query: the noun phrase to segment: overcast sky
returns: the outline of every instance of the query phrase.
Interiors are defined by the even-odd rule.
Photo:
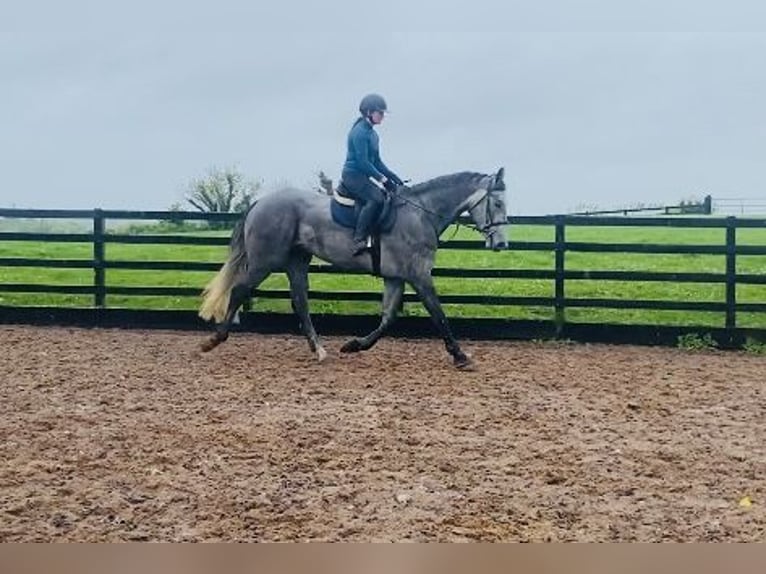
[[[337,180],[345,154],[345,139],[361,95],[376,90],[387,98],[391,112],[379,129],[383,158],[400,176],[417,181],[462,170],[490,172],[505,165],[513,214],[536,214],[647,203],[669,203],[710,193],[715,197],[766,197],[766,2],[738,2],[585,0],[568,2],[364,0],[348,1],[218,0],[214,2],[135,0],[130,2],[25,0],[0,7],[0,207],[163,209],[180,200],[190,180],[215,167],[232,167],[270,186],[285,182],[311,187],[321,169]]]

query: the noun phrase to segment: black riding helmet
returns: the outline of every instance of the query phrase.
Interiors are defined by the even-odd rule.
[[[362,115],[366,116],[371,113],[377,111],[383,112],[387,111],[387,107],[385,99],[378,94],[368,94],[360,101],[359,110]]]

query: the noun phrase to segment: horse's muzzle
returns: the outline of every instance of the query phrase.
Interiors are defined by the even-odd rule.
[[[486,237],[485,246],[495,252],[499,252],[508,248],[508,244],[505,233],[500,229],[493,229],[493,231]]]

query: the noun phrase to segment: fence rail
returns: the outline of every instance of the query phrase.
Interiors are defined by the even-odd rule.
[[[702,201],[696,202],[683,202],[680,204],[660,206],[648,206],[606,210],[590,210],[571,213],[569,215],[601,216],[606,215],[620,214],[627,216],[639,213],[652,213],[668,215],[698,214],[709,215],[713,212],[713,199],[710,195],[706,195]]]
[[[766,274],[737,273],[737,256],[766,256],[766,245],[737,245],[737,231],[741,229],[766,229],[766,219],[759,218],[572,216],[509,216],[508,223],[512,226],[535,225],[554,226],[554,241],[510,241],[509,250],[551,252],[554,256],[553,269],[462,269],[437,267],[432,274],[439,277],[501,279],[537,279],[553,281],[553,297],[493,295],[442,295],[441,301],[451,304],[549,307],[553,309],[555,333],[560,335],[567,330],[566,309],[582,308],[704,311],[724,314],[725,330],[730,334],[736,334],[738,313],[766,313],[766,302],[737,302],[737,287],[743,285],[766,285]],[[207,237],[176,233],[166,234],[136,234],[107,232],[106,221],[111,220],[214,221],[232,223],[239,214],[210,214],[190,212],[89,210],[48,210],[0,209],[0,217],[15,219],[78,219],[92,221],[92,233],[49,233],[14,231],[0,232],[0,242],[40,241],[66,243],[84,243],[92,245],[92,257],[87,259],[50,259],[30,257],[1,257],[0,267],[33,267],[63,269],[93,269],[93,283],[86,285],[51,285],[31,283],[0,283],[0,292],[70,294],[92,296],[92,309],[105,310],[110,295],[147,296],[198,296],[200,288],[109,285],[106,280],[107,270],[217,271],[221,261],[130,261],[106,258],[107,244],[220,246],[228,244],[228,237]],[[725,291],[724,301],[627,300],[610,298],[576,298],[565,296],[569,282],[580,280],[672,282],[723,284]],[[589,271],[566,269],[567,253],[591,253],[682,254],[717,255],[725,258],[725,272]],[[725,230],[725,241],[719,245],[686,245],[639,243],[598,243],[567,240],[567,229],[587,226],[610,227],[649,227],[719,229]],[[314,291],[309,294],[312,299],[327,301],[380,301],[380,292],[332,291]],[[484,249],[482,241],[453,240],[444,242],[441,249]],[[309,268],[313,274],[360,274],[331,266],[314,264]],[[289,298],[286,291],[259,289],[255,292],[259,298]],[[404,301],[415,302],[415,296],[407,293]]]
[[[712,212],[717,214],[743,216],[748,215],[766,215],[766,197],[758,198],[715,198],[712,202]]]

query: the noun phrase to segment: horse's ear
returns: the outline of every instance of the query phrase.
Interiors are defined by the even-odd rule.
[[[501,167],[498,171],[496,175],[496,180],[499,181],[503,181],[504,177],[504,167]]]

